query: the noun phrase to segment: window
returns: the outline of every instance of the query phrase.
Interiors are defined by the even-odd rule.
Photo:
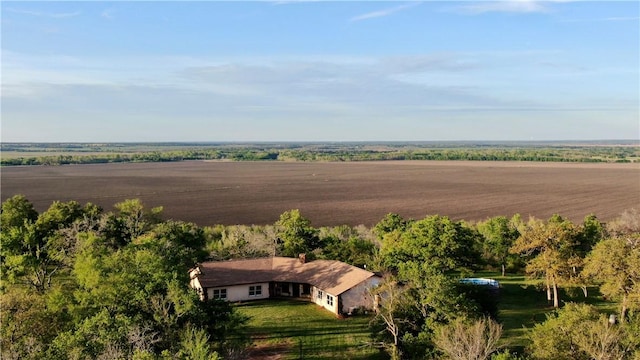
[[[317,292],[317,299],[322,300],[323,296],[323,291],[319,290]]]
[[[254,286],[249,286],[249,296],[252,297],[261,297],[262,295],[262,287],[261,285],[258,285]]]
[[[227,299],[227,289],[213,289],[213,299]]]
[[[332,306],[333,306],[333,300],[334,300],[333,296],[332,296],[328,294],[327,293],[326,300],[327,305]]]

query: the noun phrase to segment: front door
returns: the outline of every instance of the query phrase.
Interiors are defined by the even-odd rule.
[[[297,298],[300,297],[300,284],[296,283],[292,283],[293,291],[293,297]]]

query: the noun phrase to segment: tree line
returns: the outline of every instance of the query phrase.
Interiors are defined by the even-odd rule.
[[[384,274],[384,281],[375,291],[380,301],[377,314],[371,323],[372,345],[378,346],[395,359],[453,358],[496,359],[608,359],[597,350],[624,359],[639,356],[640,302],[640,212],[631,209],[606,225],[590,214],[578,225],[556,214],[548,220],[498,216],[473,224],[434,214],[414,221],[389,213],[373,227],[357,226],[314,227],[297,209],[284,212],[272,226],[247,225],[200,227],[191,223],[162,219],[162,208],[146,209],[139,200],[129,200],[116,204],[111,212],[90,204],[55,202],[41,214],[20,194],[3,202],[1,215],[0,284],[2,359],[50,358],[55,359],[83,358],[180,359],[242,358],[249,341],[244,334],[245,320],[227,302],[202,302],[188,286],[188,268],[201,261],[306,254],[309,259],[335,259]],[[482,269],[495,269],[504,273],[523,273],[539,281],[550,304],[558,309],[528,332],[530,344],[525,353],[500,352],[500,327],[494,290],[463,284],[460,279]],[[610,326],[607,318],[591,305],[563,305],[559,288],[585,290],[594,285],[610,300],[617,304],[616,326]],[[452,344],[470,344],[464,349]]]
[[[633,162],[640,158],[640,148],[632,146],[526,146],[522,147],[494,145],[488,146],[448,146],[440,147],[408,145],[369,147],[351,145],[321,146],[286,145],[269,147],[263,146],[217,146],[195,147],[187,145],[177,146],[141,146],[99,148],[94,153],[88,143],[84,148],[81,143],[77,146],[45,148],[52,155],[29,156],[29,153],[39,149],[25,146],[2,144],[3,151],[16,151],[25,155],[13,157],[3,157],[0,161],[1,166],[32,165],[52,165],[139,162],[169,162],[191,160],[273,161],[376,161],[399,160],[459,160],[482,161],[524,161],[547,162]]]

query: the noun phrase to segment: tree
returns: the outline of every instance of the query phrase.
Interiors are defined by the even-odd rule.
[[[311,227],[309,219],[303,217],[298,209],[283,212],[276,224],[279,228],[278,236],[283,243],[283,248],[282,252],[284,256],[292,257],[296,257],[300,254],[309,252],[319,247],[319,240],[317,234],[317,230]]]
[[[400,341],[407,326],[408,322],[406,315],[406,310],[411,307],[411,300],[407,293],[407,288],[399,284],[394,277],[390,275],[385,277],[385,281],[376,288],[372,289],[372,293],[377,301],[376,315],[372,322],[374,330],[378,338],[382,339],[381,344],[389,353],[392,360],[397,360],[401,359]],[[380,322],[383,326],[376,326],[376,321]]]
[[[582,304],[567,303],[566,306],[549,314],[544,322],[535,325],[530,331],[527,336],[531,342],[528,348],[528,352],[536,359],[547,360],[586,360],[586,357],[575,342],[574,335],[575,331],[583,322],[597,320],[598,314],[595,308]]]
[[[204,249],[206,242],[206,238],[203,229],[199,228],[195,224],[176,221],[166,221],[153,226],[148,232],[134,240],[134,243],[148,249],[151,249],[164,257],[167,262],[175,269],[183,268],[185,272],[196,264],[206,259],[207,253]]]
[[[348,226],[345,225],[332,228],[320,228],[320,240],[323,245],[321,255],[325,259],[339,260],[358,267],[371,267],[374,263],[375,256],[378,249],[375,244],[371,241],[362,237],[356,230]]]
[[[636,234],[640,234],[640,209],[633,208],[623,212],[620,217],[612,221],[607,224],[607,229],[610,234],[617,237],[631,235]]]
[[[38,212],[34,209],[33,204],[28,201],[24,195],[16,195],[2,202],[2,205],[0,215],[0,222],[2,225],[2,234],[9,229],[17,227],[22,227],[26,221],[26,223],[34,223],[38,216]]]
[[[417,221],[411,222],[403,232],[399,233],[395,231],[384,237],[380,253],[386,265],[392,269],[398,269],[400,280],[408,280],[403,275],[403,268],[409,266],[413,263],[422,264],[427,264],[431,267],[444,272],[451,270],[464,268],[476,263],[478,255],[475,251],[475,245],[480,235],[459,222],[455,222],[444,216],[434,215]]]
[[[402,282],[404,291],[411,306],[403,311],[402,318],[411,326],[406,326],[401,338],[401,349],[407,349],[407,353],[431,351],[433,347],[431,339],[436,328],[461,316],[467,316],[474,312],[475,307],[458,286],[457,276],[453,276],[454,272],[465,271],[465,268],[474,264],[477,258],[476,247],[480,235],[462,223],[453,221],[446,217],[435,215],[409,223],[404,230],[396,229],[384,234],[380,254],[384,264],[391,271],[397,273],[398,280]]]
[[[0,359],[41,359],[46,358],[44,352],[47,346],[56,336],[59,332],[65,329],[64,315],[53,310],[47,302],[47,296],[30,290],[14,287],[0,294]]]
[[[581,259],[576,253],[576,230],[572,223],[555,214],[546,222],[532,218],[519,230],[520,235],[511,248],[509,252],[522,254],[528,258],[526,272],[533,277],[545,279],[548,300],[552,300],[555,308],[559,307],[558,287],[564,283],[569,283],[578,276],[576,268],[581,264]]]
[[[58,256],[53,256],[57,252],[58,232],[83,217],[83,208],[76,201],[62,202],[56,201],[44,212],[37,216],[34,222],[34,212],[32,206],[22,197],[17,196],[10,199],[3,203],[3,220],[7,221],[8,226],[2,228],[2,249],[0,253],[3,259],[2,271],[11,282],[21,282],[30,286],[41,293],[51,286],[53,276],[63,265],[64,261]]]
[[[209,342],[209,337],[205,330],[189,327],[184,330],[184,331],[180,345],[181,345],[181,349],[178,355],[178,359],[191,360],[219,360],[220,358],[217,352],[212,351]]]
[[[152,226],[161,222],[162,207],[155,207],[150,210],[146,210],[140,199],[128,199],[114,205],[117,214],[112,214],[108,220],[110,227],[108,234],[113,237],[118,245],[123,245],[131,241],[149,230]]]
[[[587,254],[593,247],[605,237],[605,230],[603,224],[599,221],[595,215],[591,214],[585,217],[577,235],[578,246],[581,255],[583,256]]]
[[[438,329],[434,338],[434,342],[437,348],[446,355],[449,359],[456,360],[483,360],[487,359],[494,353],[498,351],[501,347],[498,343],[502,334],[502,326],[493,320],[488,318],[483,318],[473,321],[463,318],[459,318],[451,323],[443,326]]]
[[[603,240],[597,244],[586,258],[586,264],[582,272],[585,277],[593,280],[600,284],[600,289],[601,293],[609,298],[619,300],[620,302],[620,311],[619,316],[621,321],[625,321],[629,308],[636,308],[640,307],[640,245],[623,238],[615,237]]]
[[[598,319],[588,322],[582,322],[574,332],[574,340],[578,347],[592,359],[597,360],[621,360],[630,358],[634,347],[637,347],[637,339],[635,344],[628,342],[627,329],[621,326],[617,326],[610,324],[608,315],[601,314]],[[638,334],[633,334],[634,337]]]
[[[565,307],[547,315],[547,319],[542,323],[537,324],[528,332],[528,337],[531,342],[527,349],[534,359],[565,360],[584,360],[593,359],[598,360],[631,359],[634,352],[638,350],[640,341],[637,336],[637,329],[627,325],[609,323],[607,315],[600,314],[594,306],[583,304],[567,303]]]
[[[509,258],[515,256],[508,251],[519,236],[517,228],[511,224],[514,224],[503,216],[498,216],[477,224],[477,229],[484,238],[482,246],[484,257],[497,264],[501,267],[502,276],[505,276],[506,266]]]
[[[386,234],[396,231],[404,231],[406,227],[409,222],[405,220],[399,215],[395,213],[388,213],[385,217],[376,224],[374,228],[374,232],[381,241]]]
[[[193,224],[172,221],[162,222],[157,216],[159,210],[145,211],[139,201],[133,200],[118,205],[119,213],[102,214],[102,210],[90,203],[83,207],[76,202],[54,202],[48,210],[38,215],[24,197],[15,197],[2,204],[2,243],[0,253],[3,284],[0,294],[0,327],[1,357],[10,359],[77,358],[114,359],[131,358],[139,360],[179,357],[181,336],[190,323],[202,330],[190,343],[207,351],[181,353],[182,358],[194,358],[221,349],[236,350],[247,345],[240,333],[246,318],[235,314],[231,305],[200,301],[198,294],[188,286],[188,267],[206,257],[204,231]],[[16,282],[31,286],[3,286]]]

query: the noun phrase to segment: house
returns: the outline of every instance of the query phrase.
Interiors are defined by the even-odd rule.
[[[368,290],[378,284],[382,278],[371,272],[336,260],[322,260],[306,261],[306,256],[302,255],[298,258],[275,257],[209,262],[205,262],[190,270],[190,285],[199,292],[202,299],[222,299],[228,301],[242,301],[280,297],[306,298],[337,315],[350,313],[356,308],[373,308],[373,299]]]

